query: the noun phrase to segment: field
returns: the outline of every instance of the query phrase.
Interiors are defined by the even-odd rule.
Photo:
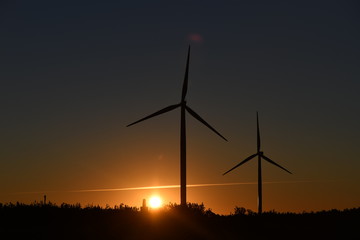
[[[46,204],[37,203],[26,205],[18,203],[15,204],[0,204],[0,233],[1,239],[150,239],[273,239],[359,239],[359,232],[360,208],[304,213],[299,214],[289,213],[265,212],[260,216],[253,212],[236,206],[234,215],[218,215],[207,209],[201,204],[190,204],[185,208],[171,204],[159,210],[145,212],[133,207],[122,205],[112,207],[102,208],[98,206],[91,206],[81,207],[79,203],[75,205],[63,204],[59,206],[50,203]]]

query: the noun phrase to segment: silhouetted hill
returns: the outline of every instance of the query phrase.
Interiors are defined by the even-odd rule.
[[[73,205],[65,204],[59,206],[52,204],[33,204],[27,205],[19,203],[15,204],[0,204],[0,233],[1,239],[150,239],[279,239],[359,239],[358,226],[360,214],[360,208],[348,209],[342,211],[336,210],[296,214],[290,213],[265,212],[261,216],[241,208],[235,208],[235,214],[225,216],[215,214],[201,204],[190,204],[185,208],[171,204],[158,211],[146,212],[141,212],[136,208],[122,205],[111,208],[103,208],[96,206],[81,207],[80,204]]]

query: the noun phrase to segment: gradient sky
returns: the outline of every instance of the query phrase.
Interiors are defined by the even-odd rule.
[[[187,0],[161,1],[0,1],[0,202],[26,202],[39,201],[45,193],[51,202],[111,205],[123,203],[139,207],[143,199],[157,193],[166,202],[180,202],[179,188],[92,192],[76,192],[82,190],[147,187],[180,184],[179,161],[180,111],[176,110],[129,128],[126,125],[157,110],[180,101],[188,43],[192,46],[187,101],[192,108],[230,141],[224,141],[192,117],[187,115],[188,184],[250,183],[241,185],[221,185],[188,188],[188,201],[202,203],[217,213],[229,214],[236,205],[257,211],[257,174],[256,161],[250,162],[225,176],[221,174],[256,151],[256,111],[259,111],[263,151],[269,157],[291,171],[291,175],[265,162],[263,166],[263,190],[263,209],[282,211],[314,211],[326,209],[359,207],[360,193],[359,123],[360,119],[360,4],[356,1],[231,1]]]

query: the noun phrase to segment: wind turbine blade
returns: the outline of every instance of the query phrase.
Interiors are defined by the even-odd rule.
[[[226,141],[229,141],[224,137],[211,126],[203,119],[194,111],[190,108],[191,107],[186,106],[186,110],[195,118],[201,122],[209,128],[218,135]]]
[[[190,50],[190,46],[189,44],[188,51],[187,60],[185,73],[183,85],[182,92],[182,101],[184,101],[187,93],[188,83],[188,76],[189,66]]]
[[[228,173],[238,167],[245,163],[253,158],[259,154],[256,154],[258,153],[254,154],[250,156],[235,166],[223,174],[224,175]]]
[[[262,154],[261,155],[262,159],[263,158],[270,163],[271,163],[276,166],[291,174],[292,174],[292,173],[283,167],[276,163],[274,161]]]
[[[182,104],[178,103],[180,104],[171,105],[156,112],[143,118],[128,125],[126,126],[128,127],[132,125],[136,124],[140,122],[156,116],[167,112],[172,110],[180,106]]]
[[[260,133],[259,124],[258,111],[257,113],[257,151],[260,152],[261,142],[260,137]]]

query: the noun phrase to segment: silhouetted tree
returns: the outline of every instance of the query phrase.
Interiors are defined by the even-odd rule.
[[[235,206],[234,210],[234,214],[237,215],[245,215],[245,214],[247,210],[243,207],[241,207]]]

